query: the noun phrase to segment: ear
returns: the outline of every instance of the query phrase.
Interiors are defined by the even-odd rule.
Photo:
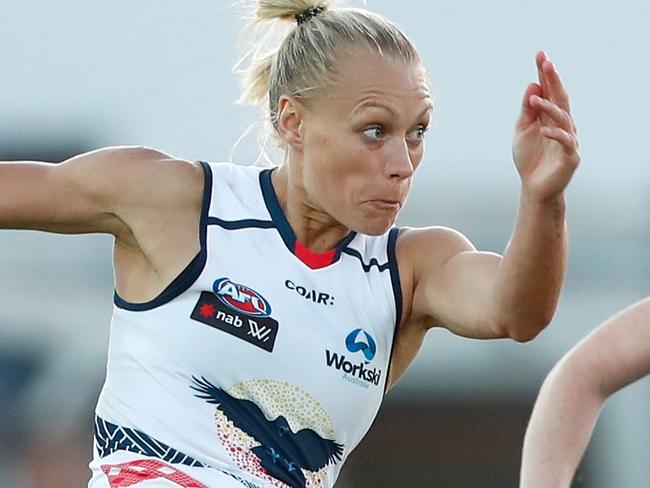
[[[277,130],[281,138],[290,146],[301,149],[303,144],[302,125],[305,106],[295,98],[287,95],[282,95],[279,100],[278,107],[278,111]]]

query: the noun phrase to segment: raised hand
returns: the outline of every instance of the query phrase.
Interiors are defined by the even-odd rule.
[[[539,83],[531,83],[525,93],[521,113],[516,124],[513,146],[513,157],[522,181],[522,189],[526,196],[540,202],[549,201],[561,195],[569,182],[580,161],[576,128],[570,112],[569,97],[556,69],[545,53],[541,52],[536,55]]]

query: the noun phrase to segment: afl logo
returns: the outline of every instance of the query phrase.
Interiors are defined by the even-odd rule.
[[[255,317],[268,317],[271,313],[271,307],[267,300],[257,292],[250,288],[240,284],[232,282],[229,278],[220,278],[213,283],[213,291],[220,301],[233,310]]]

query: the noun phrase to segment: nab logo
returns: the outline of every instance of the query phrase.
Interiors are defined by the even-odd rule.
[[[228,278],[220,278],[214,282],[212,292],[203,291],[190,316],[191,319],[198,321],[225,332],[269,352],[273,351],[274,346],[279,327],[279,323],[270,316],[271,307],[267,300],[254,290],[246,286],[233,282]]]
[[[226,305],[236,311],[244,313],[251,316],[262,317],[269,317],[271,314],[271,307],[267,300],[258,293],[250,288],[240,284],[232,282],[229,278],[220,278],[213,283],[213,291],[218,298]]]
[[[345,344],[349,352],[354,353],[361,351],[368,362],[372,361],[376,354],[377,348],[375,340],[364,330],[359,328],[352,331],[346,338]]]

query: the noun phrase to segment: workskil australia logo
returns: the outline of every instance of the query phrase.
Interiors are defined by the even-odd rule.
[[[198,301],[191,314],[191,318],[198,321],[223,331],[269,352],[273,351],[279,325],[271,316],[271,305],[263,296],[252,288],[235,282],[225,277],[214,280],[212,292],[202,292]]]
[[[377,351],[377,346],[373,336],[363,329],[357,328],[348,334],[345,340],[345,345],[347,350],[351,355],[342,354],[325,349],[327,366],[343,372],[343,379],[367,389],[370,385],[379,386],[382,371],[376,367],[371,367],[370,364],[375,358]]]

